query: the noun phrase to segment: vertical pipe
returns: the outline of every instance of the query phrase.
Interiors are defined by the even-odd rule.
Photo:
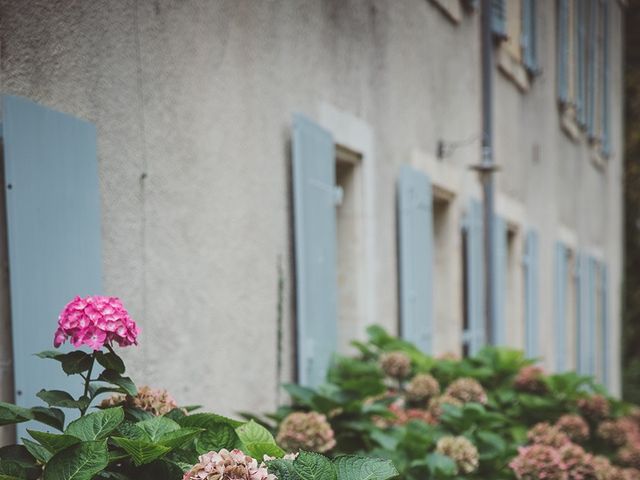
[[[491,9],[492,0],[482,0],[481,7],[481,72],[482,84],[482,158],[480,172],[480,177],[482,182],[483,196],[484,260],[485,282],[485,322],[486,340],[489,345],[494,343],[495,306],[494,293],[495,266],[494,251],[495,233],[494,224],[493,135],[492,127],[493,111],[492,71],[493,67],[493,37],[491,21],[492,14]]]

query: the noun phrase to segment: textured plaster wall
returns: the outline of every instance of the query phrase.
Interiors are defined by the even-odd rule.
[[[0,92],[22,95],[93,122],[97,125],[102,211],[105,286],[108,293],[121,296],[142,327],[141,347],[126,352],[132,374],[138,382],[169,388],[182,404],[199,403],[226,414],[242,410],[265,411],[277,405],[276,324],[278,258],[284,267],[285,297],[284,380],[291,378],[292,268],[289,133],[292,112],[302,112],[317,120],[323,101],[368,123],[375,141],[376,281],[376,320],[393,330],[397,323],[395,210],[395,181],[400,164],[411,162],[424,169],[439,140],[456,141],[480,137],[479,15],[464,14],[460,24],[451,23],[430,1],[418,0],[215,0],[20,1],[0,0]],[[574,144],[560,129],[555,105],[553,11],[545,9],[541,38],[542,72],[525,95],[496,70],[496,160],[503,168],[496,181],[501,195],[521,206],[523,225],[535,225],[541,236],[541,315],[545,339],[550,338],[552,315],[552,247],[561,224],[575,231],[582,245],[596,249],[608,261],[612,283],[610,313],[618,326],[621,247],[621,43],[615,39],[612,82],[614,154],[603,170],[593,167],[585,143]],[[458,222],[469,195],[479,195],[477,180],[467,167],[480,159],[478,141],[455,151],[443,161],[457,181],[452,213],[452,255],[459,251]],[[456,348],[460,321],[458,260],[444,296],[451,299],[452,322],[439,320],[443,339],[436,342],[439,352]],[[611,354],[617,368],[618,344],[616,335]],[[620,389],[617,374],[612,387]]]

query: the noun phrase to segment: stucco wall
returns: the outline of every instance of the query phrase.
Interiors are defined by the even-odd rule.
[[[456,230],[468,196],[480,193],[475,176],[467,167],[479,160],[479,142],[472,142],[439,162],[434,157],[438,142],[480,138],[479,14],[465,14],[460,24],[451,23],[429,0],[335,0],[216,0],[20,1],[0,0],[0,92],[20,95],[94,122],[97,126],[103,223],[105,284],[107,293],[120,296],[143,328],[140,347],[125,352],[131,373],[138,382],[169,388],[182,404],[201,403],[222,413],[271,410],[277,402],[276,329],[278,258],[282,259],[285,277],[284,381],[291,377],[292,263],[289,169],[290,120],[294,111],[318,120],[323,103],[361,119],[373,132],[375,157],[373,207],[375,214],[374,321],[394,330],[397,324],[395,182],[401,164],[445,169],[456,189],[451,224]],[[554,9],[544,5],[540,39],[542,72],[524,95],[496,69],[495,102],[496,161],[503,167],[498,176],[499,204],[512,205],[523,226],[535,225],[540,235],[541,322],[543,339],[552,337],[553,247],[561,225],[575,233],[578,243],[607,259],[612,285],[610,311],[616,331],[609,354],[616,365],[611,387],[619,392],[618,348],[621,245],[621,35],[614,36],[612,67],[613,155],[602,169],[591,163],[586,142],[573,143],[560,129],[555,99]],[[460,322],[459,234],[452,235],[452,272],[442,296],[451,302],[451,317],[438,319],[436,347],[440,352],[457,348]],[[542,341],[550,367],[552,342]],[[612,17],[621,25],[616,1]]]

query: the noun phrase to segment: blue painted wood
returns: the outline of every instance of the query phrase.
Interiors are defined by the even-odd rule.
[[[41,389],[66,389],[78,395],[81,391],[78,376],[67,377],[56,362],[39,359],[32,354],[51,348],[58,315],[66,303],[76,295],[102,294],[101,226],[95,126],[89,123],[39,105],[23,98],[4,95],[2,99],[6,200],[16,403],[22,407],[41,403],[34,395]],[[21,424],[18,429],[19,437],[23,436],[28,425]]]
[[[565,105],[568,101],[568,77],[569,55],[569,44],[568,40],[569,36],[569,11],[568,0],[558,0],[557,5],[557,49],[556,53],[557,59],[557,85],[559,101]]]
[[[337,251],[336,228],[335,146],[331,134],[302,115],[295,115],[293,121],[293,181],[295,229],[296,307],[298,379],[302,385],[317,386],[325,380],[326,372],[337,345]]]
[[[536,20],[537,13],[536,0],[522,0],[522,29],[521,44],[523,55],[523,62],[526,68],[531,72],[536,72],[538,69],[537,61],[536,40],[537,29]]]
[[[492,0],[491,5],[491,25],[493,34],[501,38],[506,38],[507,33],[506,28],[506,0]]]
[[[493,296],[495,320],[492,330],[493,337],[492,341],[494,345],[499,346],[506,345],[506,309],[507,273],[507,229],[505,220],[501,217],[495,215],[494,222],[494,244],[493,242],[495,264],[494,273],[495,288],[493,290]]]
[[[599,266],[597,261],[593,258],[589,256],[588,261],[589,274],[588,272],[588,295],[587,299],[588,305],[587,362],[588,374],[594,376],[597,374],[596,367],[598,342],[596,337],[599,333],[597,330],[597,318],[598,314],[596,304],[596,300],[599,293],[597,287],[597,277],[599,274]]]
[[[609,51],[610,45],[609,10],[609,2],[605,1],[602,6],[603,24],[603,39],[602,92],[601,100],[602,102],[601,108],[602,136],[602,146],[603,154],[607,156],[610,154],[610,105],[609,101],[610,89],[610,74],[609,59],[610,55]]]
[[[606,387],[608,387],[609,379],[609,360],[608,356],[610,351],[609,346],[610,330],[608,309],[609,299],[609,291],[607,267],[606,264],[601,264],[601,318],[602,320],[600,336],[601,363],[600,367],[602,376],[602,384]]]
[[[579,254],[579,266],[577,283],[578,293],[577,336],[578,340],[577,371],[582,374],[591,375],[595,374],[595,333],[594,272],[592,259],[586,254]]]
[[[555,368],[557,372],[563,372],[566,368],[566,358],[567,342],[568,324],[566,316],[566,307],[567,303],[566,293],[566,289],[568,277],[567,252],[565,246],[558,241],[555,246],[554,259],[554,322],[555,354]]]
[[[525,352],[528,357],[533,358],[537,357],[540,353],[539,348],[539,319],[538,270],[539,266],[538,251],[538,237],[536,231],[530,230],[526,235],[524,262],[525,271],[524,275],[525,285]]]
[[[575,31],[576,37],[576,54],[577,63],[576,68],[577,85],[576,100],[575,98],[576,105],[577,121],[582,126],[586,126],[586,63],[587,59],[586,52],[586,1],[574,2],[575,19],[576,25]]]
[[[589,0],[589,19],[588,42],[587,46],[588,52],[587,79],[587,131],[590,138],[595,138],[596,134],[595,129],[596,125],[595,110],[595,102],[597,93],[596,76],[596,53],[597,47],[596,22],[599,0]]]
[[[469,320],[470,335],[469,348],[471,355],[476,353],[486,344],[486,331],[484,321],[485,314],[484,283],[483,219],[482,214],[482,204],[475,200],[471,200],[466,214],[465,225],[467,232],[467,254],[468,267],[467,286],[468,292],[467,313]]]
[[[401,336],[414,343],[425,353],[432,353],[434,316],[433,309],[433,223],[431,182],[425,174],[405,164],[401,169],[398,182],[399,264]]]

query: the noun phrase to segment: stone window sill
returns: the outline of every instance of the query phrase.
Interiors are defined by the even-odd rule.
[[[462,7],[459,0],[430,0],[451,22],[455,24],[459,24],[462,20],[463,12]]]
[[[510,80],[514,83],[519,90],[524,93],[528,91],[531,87],[529,74],[523,64],[503,47],[498,45],[497,52],[497,61],[499,70]]]

